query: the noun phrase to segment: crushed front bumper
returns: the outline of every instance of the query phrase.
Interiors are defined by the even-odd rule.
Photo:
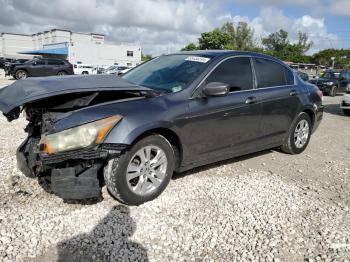
[[[49,176],[51,181],[51,189],[53,193],[64,199],[76,200],[80,199],[95,198],[100,196],[101,190],[101,174],[104,164],[110,159],[116,157],[121,154],[127,149],[127,145],[117,144],[104,144],[96,146],[49,155],[44,155],[37,151],[35,145],[37,145],[36,139],[30,138],[22,143],[19,147],[16,154],[18,167],[26,176],[30,177]]]

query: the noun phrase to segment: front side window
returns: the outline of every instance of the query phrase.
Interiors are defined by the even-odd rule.
[[[216,68],[214,70],[209,76],[206,80],[206,84],[213,82],[218,82],[222,83],[229,84],[230,88],[230,92],[248,90],[253,88],[253,77],[251,67],[250,59],[247,57],[238,57],[234,58],[231,58],[223,62]]]
[[[127,56],[129,57],[133,57],[133,51],[127,51]]]
[[[177,92],[182,90],[189,86],[204,70],[208,66],[211,56],[200,56],[184,55],[167,55],[158,57],[147,62],[128,72],[124,75],[122,77],[130,82],[153,89],[166,91],[167,92]]]
[[[287,85],[292,83],[287,83],[285,73],[286,70],[284,66],[276,62],[267,59],[255,58],[254,63],[256,74],[258,84],[258,88],[271,87]],[[291,82],[291,76],[289,76],[288,82]]]

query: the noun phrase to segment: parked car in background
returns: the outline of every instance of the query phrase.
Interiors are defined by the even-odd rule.
[[[339,80],[335,72],[332,71],[328,71],[324,73],[322,77],[317,78],[309,80],[309,82],[317,86],[325,95],[334,96],[339,92],[342,90],[339,87]]]
[[[80,74],[84,75],[93,74],[97,74],[97,70],[95,66],[91,65],[83,64],[74,64],[74,73],[80,75]]]
[[[9,121],[18,118],[21,111],[25,111],[29,123],[26,129],[28,136],[16,152],[19,169],[29,177],[50,176],[52,192],[66,199],[81,199],[101,196],[101,185],[105,182],[110,193],[123,203],[137,205],[156,198],[166,187],[175,171],[180,172],[199,166],[270,148],[280,147],[285,153],[298,154],[305,150],[312,134],[320,123],[323,115],[322,94],[317,87],[300,80],[291,69],[278,59],[265,55],[249,52],[227,51],[194,51],[161,56],[147,62],[130,71],[120,78],[113,75],[77,76],[68,78],[30,79],[18,81],[0,90],[0,109]]]
[[[309,77],[308,74],[305,73],[300,71],[296,71],[297,75],[303,80],[306,82],[309,81]]]
[[[74,73],[73,69],[73,65],[68,62],[68,61],[60,59],[37,58],[26,62],[22,64],[10,64],[10,66],[5,69],[5,75],[10,75],[17,79],[24,79],[28,77],[48,76],[57,75],[73,75]]]
[[[127,69],[129,68],[127,66],[113,65],[115,66],[111,66],[107,68],[104,72],[104,74],[113,74],[118,75],[120,71]]]
[[[122,75],[126,73],[132,69],[131,67],[126,67],[128,68],[119,71],[118,74],[118,75]]]
[[[342,98],[341,105],[340,103],[340,108],[343,110],[344,114],[350,116],[350,86],[349,84],[346,88],[346,93]]]

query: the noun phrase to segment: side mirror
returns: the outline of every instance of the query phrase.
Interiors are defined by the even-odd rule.
[[[228,94],[230,90],[230,86],[229,85],[225,83],[216,82],[213,82],[209,83],[204,86],[202,91],[205,96],[224,96]]]
[[[37,63],[38,62],[34,61],[33,60],[32,65],[36,65]]]

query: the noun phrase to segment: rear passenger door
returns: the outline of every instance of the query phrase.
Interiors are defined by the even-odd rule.
[[[38,59],[33,61],[29,69],[29,72],[30,76],[41,76],[45,75],[47,70],[47,66],[46,61],[41,59]]]
[[[261,136],[260,143],[265,146],[275,146],[279,143],[281,143],[286,133],[289,129],[301,105],[299,99],[298,94],[300,91],[295,84],[294,75],[290,69],[279,63],[268,59],[258,58],[254,58],[254,66],[257,83],[257,96],[262,105],[261,126]]]

